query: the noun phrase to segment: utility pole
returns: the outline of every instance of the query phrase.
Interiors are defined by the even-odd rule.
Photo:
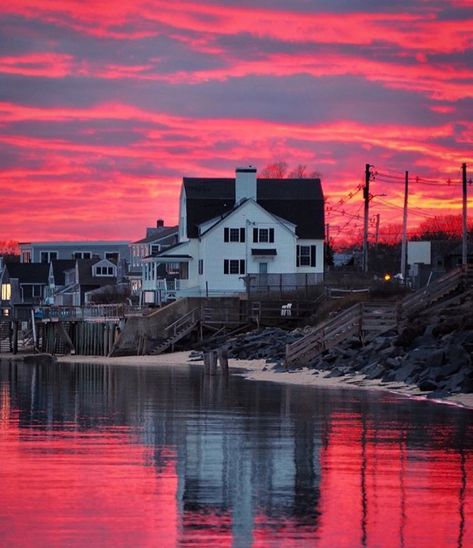
[[[376,218],[375,233],[375,243],[376,247],[378,245],[379,235],[380,217],[380,213],[376,214]]]
[[[462,245],[462,266],[466,267],[468,260],[467,232],[467,178],[466,163],[462,163],[462,183],[463,205],[463,211],[462,209],[463,216]]]
[[[402,241],[401,248],[401,273],[404,285],[406,283],[407,269],[407,226],[408,204],[408,193],[409,175],[407,170],[405,174],[404,206],[403,211]]]
[[[371,175],[370,168],[370,164],[366,164],[365,169],[365,186],[363,187],[364,209],[364,229],[363,236],[362,259],[362,264],[363,272],[368,273],[368,233],[369,211],[369,205],[370,197],[369,186]]]
[[[326,245],[329,246],[330,246],[330,224],[328,223],[326,223],[325,227],[325,231]]]

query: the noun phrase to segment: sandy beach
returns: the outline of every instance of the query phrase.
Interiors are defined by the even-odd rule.
[[[427,393],[421,391],[415,386],[398,382],[382,383],[378,380],[367,380],[361,375],[350,375],[334,378],[327,378],[327,373],[307,368],[288,371],[274,370],[272,364],[267,363],[263,360],[245,360],[229,359],[229,366],[232,373],[240,375],[249,380],[275,382],[308,386],[314,386],[328,388],[362,389],[367,390],[386,391],[407,397],[426,399]],[[190,352],[177,352],[153,356],[128,356],[111,358],[100,356],[58,356],[58,363],[84,363],[93,364],[139,366],[143,367],[174,366],[191,364],[203,365],[202,360],[190,359]],[[439,400],[434,400],[439,403],[462,406],[473,410],[473,394],[458,394]],[[21,354],[14,356],[10,354],[0,354],[0,359],[21,360]]]

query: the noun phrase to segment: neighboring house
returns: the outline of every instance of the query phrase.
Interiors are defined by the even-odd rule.
[[[1,275],[1,304],[2,308],[21,305],[36,305],[41,304],[48,284],[49,265],[43,264],[5,263]]]
[[[54,304],[60,306],[80,306],[87,303],[87,293],[105,286],[110,286],[112,287],[117,285],[117,265],[113,262],[106,259],[77,259],[72,269],[64,271],[64,287],[54,294]]]
[[[311,284],[319,283],[323,279],[324,265],[324,202],[320,179],[257,179],[256,168],[237,168],[235,178],[184,178],[180,196],[179,243],[155,255],[144,258],[143,285],[144,301],[150,303],[160,302],[170,296],[239,294],[259,285],[283,284],[293,286],[302,279]],[[168,269],[163,277],[163,265]]]
[[[20,259],[22,263],[49,263],[54,260],[81,259],[93,259],[95,258],[113,260],[117,265],[122,261],[129,262],[129,242],[125,241],[59,241],[55,242],[36,242],[20,243]]]
[[[54,260],[49,264],[48,285],[46,289],[44,301],[46,305],[55,305],[55,295],[66,287],[66,271],[73,269],[76,263],[76,259],[67,259],[65,260]]]
[[[143,258],[151,255],[155,255],[170,247],[178,242],[178,226],[166,227],[163,220],[158,219],[156,227],[146,229],[146,237],[130,244],[130,265],[128,277],[132,294],[139,294],[141,288],[143,264]]]

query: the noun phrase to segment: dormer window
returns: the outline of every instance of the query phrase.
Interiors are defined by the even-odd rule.
[[[95,276],[114,276],[114,270],[113,266],[98,266],[94,267],[95,272],[94,273]]]

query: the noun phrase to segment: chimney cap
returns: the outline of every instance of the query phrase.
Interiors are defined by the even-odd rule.
[[[256,173],[257,170],[255,166],[249,165],[250,166],[241,167],[237,167],[236,170],[237,173]]]

